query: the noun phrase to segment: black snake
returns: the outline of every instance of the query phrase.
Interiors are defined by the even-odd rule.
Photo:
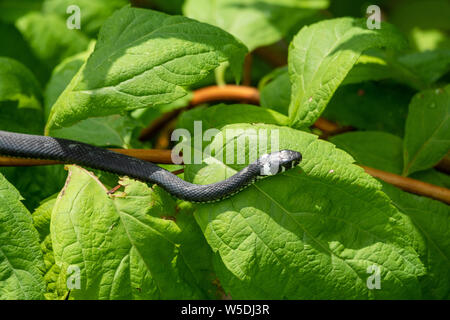
[[[174,174],[152,163],[87,144],[65,139],[0,131],[0,154],[5,156],[46,160],[55,160],[70,164],[76,164],[121,175],[125,175],[138,180],[157,184],[175,197],[193,202],[209,202],[224,199],[238,192],[254,182],[258,178],[268,175],[273,175],[295,166],[300,163],[302,156],[299,152],[288,150],[283,150],[263,155],[257,160],[227,179],[216,183],[205,185],[192,184],[178,177]]]

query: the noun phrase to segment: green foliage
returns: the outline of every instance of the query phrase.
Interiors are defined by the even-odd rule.
[[[49,13],[56,14],[64,18],[68,17],[66,12],[68,7],[72,5],[77,5],[80,9],[80,27],[82,31],[91,36],[95,36],[104,22],[115,10],[119,9],[129,3],[127,0],[107,0],[109,1],[101,0],[44,0],[42,7],[42,11],[45,13]]]
[[[43,64],[46,68],[49,75],[54,67],[65,58],[82,51],[85,50],[88,44],[88,39],[82,33],[77,30],[70,30],[66,28],[65,20],[58,16],[53,14],[43,14],[39,12],[32,12],[16,20],[16,25],[29,44],[34,54]]]
[[[34,227],[30,214],[20,201],[21,197],[17,190],[0,174],[0,198],[1,202],[0,211],[0,299],[42,299],[45,287],[43,277],[44,262],[42,253],[39,246],[39,235]]]
[[[406,122],[404,156],[404,169],[403,174],[407,175],[417,171],[424,170],[432,167],[447,154],[450,148],[450,86],[426,91],[417,94],[412,100],[409,109],[408,117]]]
[[[83,120],[69,127],[51,130],[50,134],[56,137],[81,141],[82,142],[100,146],[111,146],[128,148],[134,145],[140,145],[135,140],[133,135],[136,128],[141,128],[141,124],[129,115],[111,115],[111,116],[92,118]],[[46,117],[50,114],[51,109],[58,98],[88,58],[94,49],[94,43],[91,43],[90,48],[86,51],[66,59],[54,69],[52,76],[47,85],[45,99],[45,107]]]
[[[221,257],[218,272],[224,287],[235,298],[253,297],[262,299],[275,298],[303,299],[337,297],[350,299],[361,298],[412,298],[420,296],[420,286],[414,279],[424,271],[415,251],[408,245],[413,245],[418,236],[408,219],[388,204],[388,199],[380,190],[380,185],[352,163],[352,158],[329,143],[317,140],[316,136],[289,128],[264,125],[245,125],[237,124],[224,128],[263,130],[279,130],[280,148],[301,151],[305,159],[299,167],[270,179],[264,179],[230,199],[222,201],[220,205],[204,205],[199,207],[195,216],[210,246]],[[194,182],[202,184],[220,181],[236,172],[235,168],[213,159],[206,159],[207,166],[188,165],[186,169]],[[375,263],[381,267],[382,282],[388,292],[368,290],[365,279],[368,266]],[[229,141],[237,138],[218,135],[211,144],[224,147],[224,155],[238,145]]]
[[[325,9],[328,5],[328,0],[246,0],[187,0],[184,6],[184,13],[189,17],[215,25],[227,31],[242,41],[251,51],[256,48],[274,43],[280,40],[295,25],[316,13],[318,9]]]
[[[201,80],[223,62],[228,62],[238,79],[246,48],[231,36],[217,28],[196,22],[183,17],[174,17],[153,11],[126,7],[118,11],[103,25],[94,52],[59,98],[52,109],[47,128],[67,126],[92,116],[104,116],[130,110],[169,103],[186,95],[185,87]],[[139,29],[133,26],[139,24]],[[161,51],[162,46],[165,50]]]
[[[39,84],[33,74],[23,65],[17,61],[6,57],[0,57],[0,111],[2,115],[0,119],[0,129],[28,133],[41,133],[43,125],[43,112],[41,103],[42,99],[41,92]]]
[[[69,265],[77,265],[81,270],[81,288],[72,290],[71,297],[85,299],[113,299],[150,298],[154,299],[185,298],[207,298],[209,284],[205,279],[208,275],[205,271],[210,253],[201,237],[190,232],[195,229],[192,219],[184,219],[185,212],[179,212],[176,216],[176,203],[161,189],[150,189],[144,184],[126,179],[118,182],[125,187],[124,191],[108,196],[106,187],[92,174],[78,167],[70,167],[68,180],[65,187],[58,197],[53,210],[50,227],[55,258],[55,262],[64,272]]]
[[[382,188],[391,199],[393,204],[402,212],[409,216],[413,222],[417,226],[425,241],[426,247],[421,253],[421,258],[428,270],[427,275],[421,278],[421,285],[424,299],[448,299],[450,291],[450,245],[449,241],[450,219],[450,212],[447,205],[440,203],[440,202],[406,193],[388,184],[384,183]]]
[[[330,101],[323,115],[327,119],[334,121],[342,125],[351,126],[361,130],[372,130],[389,132],[400,137],[404,135],[405,122],[408,114],[408,107],[410,100],[414,93],[410,88],[402,86],[376,82],[363,82],[365,83],[341,86]]]
[[[306,127],[314,123],[325,108],[332,95],[361,55],[363,51],[378,47],[401,48],[405,46],[404,40],[401,34],[390,25],[384,24],[380,29],[369,30],[365,25],[367,21],[348,18],[342,18],[323,21],[302,29],[290,44],[289,53],[289,73],[292,86],[292,94],[289,109],[289,114],[292,126],[297,128]]]
[[[17,19],[26,14],[33,11],[39,11],[41,8],[43,0],[21,0],[19,5],[16,4],[19,3],[15,0],[2,0],[0,3],[0,20],[7,22],[15,22]]]
[[[0,167],[0,299],[444,299],[450,299],[450,211],[447,203],[405,192],[365,173],[358,164],[449,188],[450,176],[435,165],[449,155],[450,59],[448,4],[446,0],[378,1],[384,21],[379,30],[367,28],[365,17],[368,2],[364,0],[200,0],[139,0],[129,7],[127,0],[0,0],[0,130],[47,135],[79,141],[102,147],[139,148],[157,147],[163,142],[175,147],[170,135],[175,127],[195,138],[200,123],[203,132],[216,133],[182,149],[184,156],[205,154],[200,164],[160,165],[192,184],[211,184],[228,178],[273,148],[297,150],[304,156],[300,165],[275,176],[261,178],[232,197],[212,203],[190,203],[175,199],[160,187],[80,166]],[[199,101],[199,89],[219,83],[239,85],[241,78],[258,85],[261,106],[251,105],[244,99],[231,99],[225,95],[194,108],[193,99]],[[76,4],[81,10],[81,30],[67,28],[67,6]],[[352,131],[338,134],[312,126],[320,116]],[[138,140],[142,128],[161,125],[163,119],[167,120],[149,141]],[[374,270],[379,270],[380,289],[370,287]],[[253,137],[267,138],[255,146]],[[249,50],[252,56],[242,68]]]
[[[390,198],[393,205],[401,212],[409,216],[423,237],[424,245],[418,251],[428,271],[426,275],[420,278],[422,290],[422,297],[428,299],[442,299],[447,298],[450,291],[450,267],[448,238],[450,219],[450,211],[446,205],[437,201],[406,193],[386,183],[383,183],[383,190]],[[400,174],[403,169],[402,155],[403,147],[403,141],[396,136],[380,132],[353,132],[334,137],[331,141],[344,150],[350,153],[358,162],[378,169]],[[427,179],[436,174],[431,171],[424,171],[422,175],[417,174],[415,178]],[[435,179],[434,184],[439,184]]]

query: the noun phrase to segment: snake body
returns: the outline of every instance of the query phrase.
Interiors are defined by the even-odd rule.
[[[293,167],[301,161],[302,157],[299,152],[288,150],[283,150],[263,155],[256,161],[227,179],[213,184],[203,185],[192,184],[180,178],[168,171],[152,163],[80,142],[65,139],[0,131],[0,155],[15,157],[48,160],[55,160],[70,164],[75,164],[130,177],[142,181],[157,184],[175,197],[192,202],[206,202],[217,201],[228,197],[238,192],[254,182],[258,178],[268,175],[272,175]]]

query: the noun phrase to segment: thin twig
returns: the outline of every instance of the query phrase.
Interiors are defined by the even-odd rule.
[[[260,101],[260,97],[259,92],[256,88],[248,86],[227,85],[225,86],[211,86],[202,88],[194,91],[192,100],[191,101],[191,105],[194,106],[205,103],[209,102],[225,100],[223,101],[245,101],[245,102],[258,105]]]
[[[404,190],[409,192],[428,197],[445,202],[445,203],[450,204],[450,189],[445,188],[424,182],[414,179],[387,172],[361,165],[362,168],[369,174],[386,182]]]
[[[172,164],[171,150],[142,149],[141,149],[109,149],[109,150],[126,155],[155,163],[166,164]],[[38,166],[47,165],[64,164],[61,161],[45,160],[22,158],[16,158],[12,157],[0,156],[0,166]]]

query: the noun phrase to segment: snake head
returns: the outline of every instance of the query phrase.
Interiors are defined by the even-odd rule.
[[[261,170],[261,176],[274,175],[283,172],[288,169],[294,168],[296,166],[302,161],[302,157],[301,153],[291,150],[283,150],[264,155],[258,160]]]

